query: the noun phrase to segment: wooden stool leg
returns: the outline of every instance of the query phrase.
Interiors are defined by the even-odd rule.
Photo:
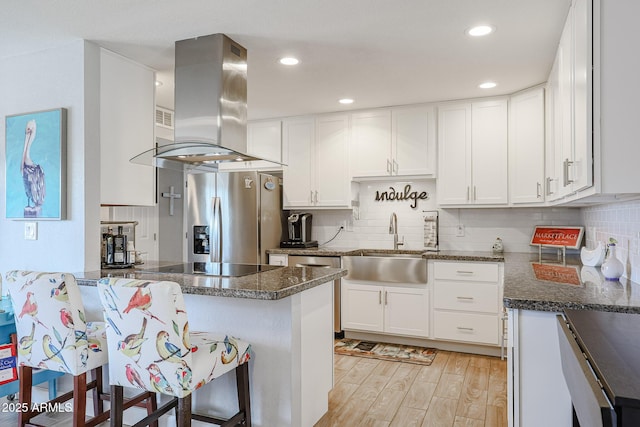
[[[147,415],[151,415],[153,413],[157,410],[157,397],[156,393],[149,392],[149,396],[146,400]],[[149,427],[158,427],[158,422],[157,420],[150,424],[149,423]]]
[[[34,415],[31,411],[32,405],[32,368],[29,366],[19,366],[19,403],[25,406],[24,410],[19,411],[18,416],[18,422],[20,427],[22,427],[26,425]]]
[[[185,397],[181,398],[178,398],[177,413],[178,413],[177,420],[177,427],[191,427],[191,393]]]
[[[239,410],[245,412],[245,427],[251,427],[251,414],[250,401],[249,378],[248,363],[244,363],[236,368],[236,376],[238,400]]]
[[[73,425],[75,427],[82,427],[85,425],[86,407],[87,379],[86,373],[87,372],[74,376],[73,397],[74,402]]]
[[[111,385],[110,390],[111,390],[110,403],[111,404],[110,411],[110,427],[122,427],[123,423],[123,410],[124,412],[123,404],[123,386]]]
[[[104,412],[104,405],[101,396],[103,393],[102,367],[99,367],[92,370],[92,378],[96,381],[96,385],[92,392],[93,402],[93,416],[95,417]]]

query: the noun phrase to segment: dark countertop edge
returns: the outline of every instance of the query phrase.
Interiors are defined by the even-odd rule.
[[[503,304],[506,308],[532,311],[555,312],[560,313],[567,309],[578,310],[585,310],[622,313],[640,314],[640,307],[624,306],[605,304],[582,304],[574,302],[568,302],[536,300],[530,300],[504,297]]]
[[[197,286],[192,286],[179,283],[184,294],[189,295],[220,296],[219,297],[265,300],[277,300],[285,298],[315,287],[325,283],[331,282],[344,276],[348,273],[345,269],[340,271],[316,278],[278,290],[260,290],[229,288],[224,288]],[[83,286],[97,286],[98,279],[89,279],[81,277],[81,273],[74,273],[78,285]],[[153,275],[155,280],[161,280],[157,275]],[[89,272],[95,275],[99,272]],[[256,273],[260,275],[265,273]]]

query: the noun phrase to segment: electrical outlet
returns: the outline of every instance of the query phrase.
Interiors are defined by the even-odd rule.
[[[456,230],[456,237],[464,237],[465,233],[465,228],[463,224],[458,224]]]
[[[347,229],[347,221],[345,220],[341,221],[340,222],[340,227],[344,230],[346,231]]]

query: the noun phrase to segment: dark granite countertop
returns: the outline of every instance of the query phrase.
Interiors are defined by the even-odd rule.
[[[142,272],[139,268],[101,270],[89,272],[74,273],[79,285],[96,286],[98,278],[105,277],[122,277],[149,280],[164,280],[177,282],[181,287],[183,293],[187,294],[268,300],[278,300],[339,278],[346,274],[346,270],[333,268],[297,267],[282,267],[276,269],[240,277],[218,277],[187,274],[155,273]]]
[[[514,253],[507,253],[505,257],[503,302],[505,307],[517,309],[559,312],[565,309],[588,310],[629,313],[640,313],[640,284],[621,278],[619,282],[605,280],[598,267],[587,267],[582,265],[578,255],[567,256],[566,265],[551,261],[552,256],[544,255],[542,260],[548,260],[541,263],[538,254]]]
[[[559,312],[565,309],[572,309],[635,313],[640,313],[640,284],[622,278],[618,281],[606,281],[600,271],[600,267],[587,267],[582,265],[578,254],[567,255],[565,265],[558,261],[556,255],[547,253],[542,255],[542,263],[538,253],[515,253],[495,254],[491,252],[474,252],[452,251],[427,252],[412,250],[372,249],[353,248],[307,249],[278,249],[270,249],[266,252],[277,254],[322,256],[349,256],[358,255],[363,251],[383,254],[392,253],[422,254],[424,258],[436,260],[504,262],[504,285],[503,302],[505,307],[525,310]]]

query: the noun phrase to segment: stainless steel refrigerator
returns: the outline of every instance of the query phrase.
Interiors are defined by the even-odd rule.
[[[271,175],[251,171],[239,172],[187,174],[187,204],[188,262],[215,262],[249,264],[267,264],[266,249],[278,247],[282,234],[281,179]]]

